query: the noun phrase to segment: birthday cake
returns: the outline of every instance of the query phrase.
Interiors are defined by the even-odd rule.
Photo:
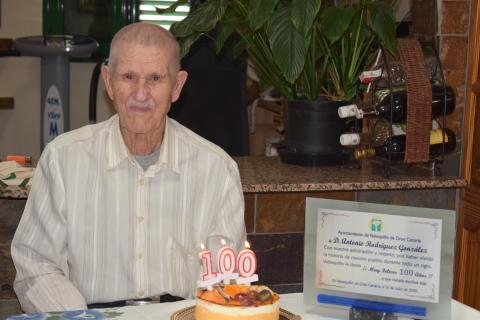
[[[197,291],[197,302],[195,308],[195,320],[279,320],[279,296],[266,286],[248,285],[236,285],[215,286],[210,290],[205,289]]]

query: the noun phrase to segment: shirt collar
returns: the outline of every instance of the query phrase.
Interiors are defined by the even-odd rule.
[[[179,166],[178,144],[177,129],[170,118],[166,116],[166,122],[164,134],[162,143],[160,149],[160,155],[155,167],[155,171],[158,171],[162,167],[161,164],[178,174],[180,173]]]
[[[147,170],[147,174],[151,172],[153,174],[158,171],[163,167],[169,168],[176,173],[179,174],[179,166],[178,147],[176,139],[176,129],[170,118],[167,117],[163,139],[161,144],[159,158],[157,162]],[[109,169],[113,168],[118,165],[124,160],[131,157],[130,153],[123,139],[120,129],[119,118],[117,113],[112,119],[109,130],[110,133],[107,139],[107,163]]]

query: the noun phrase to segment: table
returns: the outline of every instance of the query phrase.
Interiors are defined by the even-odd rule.
[[[194,299],[170,303],[154,304],[139,306],[129,306],[118,308],[72,311],[61,313],[42,313],[26,315],[19,315],[11,316],[6,320],[22,320],[33,319],[37,320],[84,319],[103,319],[126,320],[150,320],[169,319],[172,313],[184,308],[195,305]],[[316,315],[313,306],[307,306],[303,304],[303,293],[293,293],[280,295],[280,307],[300,316],[302,320],[340,320],[337,318]],[[452,320],[476,320],[480,319],[480,312],[456,301],[452,299]]]

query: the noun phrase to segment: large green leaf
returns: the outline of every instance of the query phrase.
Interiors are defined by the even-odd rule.
[[[333,7],[328,7],[323,10],[320,17],[321,23],[321,31],[331,44],[332,43],[338,40],[347,30],[355,14],[356,10],[350,7],[340,8],[342,7],[331,6]]]
[[[268,26],[268,33],[271,49],[274,56],[274,61],[281,71],[286,80],[290,83],[294,83],[301,73],[305,63],[305,58],[307,50],[307,40],[294,26],[290,18],[291,16],[291,6],[287,5],[275,11]]]
[[[179,41],[180,46],[181,50],[181,57],[183,57],[189,52],[191,47],[197,40],[201,35],[201,33],[195,33],[186,37],[180,38]]]
[[[310,31],[311,30],[321,5],[321,0],[292,0],[292,10],[291,19],[294,26],[304,35],[302,36],[307,36]]]
[[[242,55],[246,50],[246,44],[243,40],[239,40],[234,46],[232,50],[232,55],[234,59],[237,59],[241,57]]]
[[[219,20],[221,20],[225,12],[226,7],[225,0],[209,0],[202,3],[183,20],[173,24],[170,30],[176,37],[185,37],[197,32],[209,32],[214,28]]]
[[[268,20],[271,16],[279,0],[249,0],[248,17],[248,22],[251,28],[256,31],[262,27]]]
[[[368,8],[371,15],[372,23],[372,28],[379,38],[382,43],[391,53],[395,55],[396,51],[396,22],[394,12],[392,7],[386,3],[379,1],[369,4]]]
[[[175,12],[178,6],[188,4],[189,2],[189,0],[177,0],[177,1],[173,3],[173,4],[166,8],[160,8],[155,6],[156,12],[159,14],[171,13]]]
[[[222,49],[226,41],[234,31],[239,22],[238,18],[228,18],[230,19],[225,19],[222,21],[218,23],[217,30],[215,36],[215,49],[217,55]]]

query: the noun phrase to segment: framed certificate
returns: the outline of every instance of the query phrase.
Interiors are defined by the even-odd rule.
[[[450,320],[455,230],[455,211],[401,206],[384,205],[354,202],[307,198],[306,209],[304,280],[305,303],[343,309],[356,308],[418,318],[445,320]]]

